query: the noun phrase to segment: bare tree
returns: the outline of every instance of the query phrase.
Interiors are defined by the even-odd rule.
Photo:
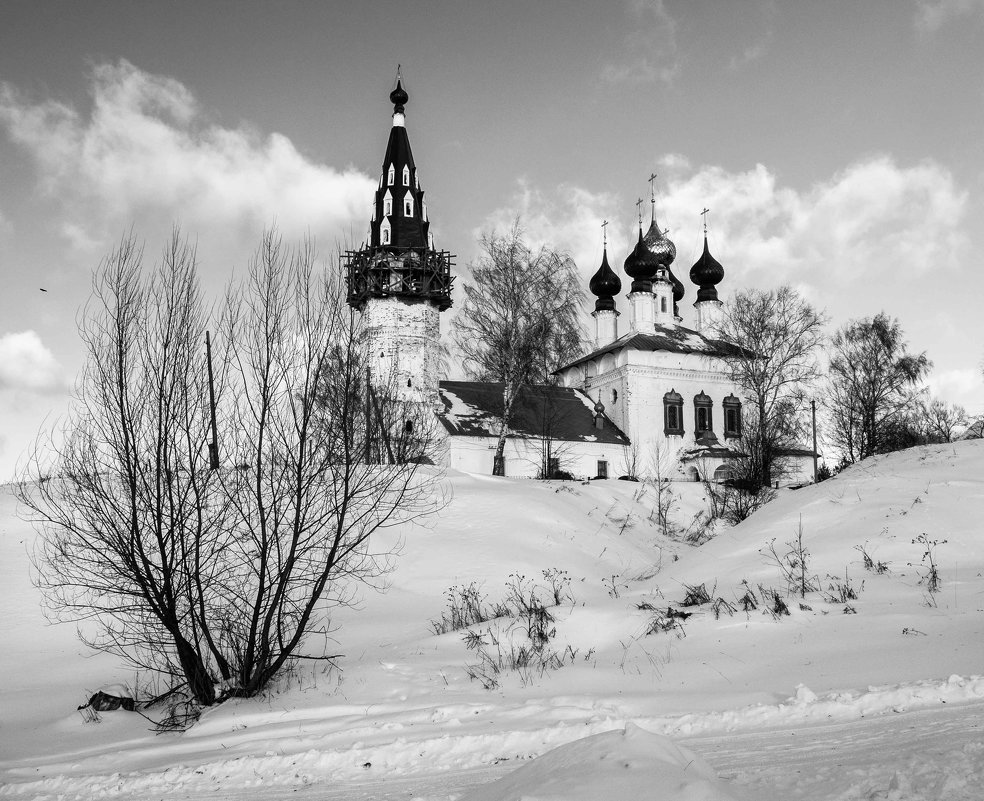
[[[656,438],[653,443],[649,457],[649,465],[646,474],[646,480],[652,487],[656,496],[656,503],[650,515],[650,522],[656,522],[666,536],[675,533],[671,517],[678,502],[678,498],[671,484],[670,477],[672,470],[673,460],[664,442]],[[636,456],[634,461],[639,461],[641,457],[636,449]]]
[[[874,317],[850,321],[833,336],[829,372],[829,388],[826,401],[832,424],[831,437],[849,462],[853,462],[912,443],[897,436],[904,418],[919,400],[916,385],[928,372],[932,365],[925,353],[909,354],[900,323],[883,312]]]
[[[915,411],[917,424],[927,442],[943,443],[952,442],[957,434],[968,422],[969,418],[965,409],[959,405],[950,404],[938,397],[931,400],[921,399]]]
[[[96,273],[96,307],[82,325],[90,360],[80,388],[81,403],[55,452],[53,480],[20,482],[19,494],[43,533],[35,561],[41,586],[57,615],[94,623],[85,641],[146,667],[180,678],[201,706],[216,701],[216,683],[228,694],[253,695],[293,658],[326,658],[304,649],[313,634],[327,632],[332,607],[352,601],[354,581],[372,581],[386,570],[392,547],[371,547],[371,535],[436,509],[435,471],[421,467],[426,447],[428,418],[415,407],[384,396],[376,405],[386,413],[363,416],[364,341],[345,305],[337,271],[318,271],[311,243],[288,250],[273,232],[265,234],[243,287],[229,291],[216,342],[220,354],[216,397],[223,467],[209,470],[207,444],[209,413],[203,338],[206,318],[195,278],[194,253],[175,238],[153,276],[141,275],[139,247],[127,239]],[[384,428],[402,457],[367,464],[367,440]]]
[[[17,490],[19,499],[43,535],[34,557],[37,583],[44,592],[50,613],[57,619],[81,620],[80,636],[90,647],[118,654],[134,664],[181,678],[201,705],[214,702],[213,667],[221,656],[215,637],[200,615],[205,588],[219,559],[224,503],[217,476],[209,471],[207,457],[208,406],[203,346],[206,316],[196,278],[194,252],[175,232],[157,267],[147,275],[142,272],[143,251],[131,235],[98,267],[93,279],[93,295],[79,329],[89,357],[77,388],[77,401],[51,454],[38,450]]]
[[[483,255],[471,266],[472,282],[464,284],[465,302],[453,322],[453,340],[463,355],[466,371],[474,380],[503,382],[503,408],[494,463],[494,473],[502,474],[504,447],[514,403],[521,387],[528,384],[551,382],[553,371],[580,354],[583,333],[579,318],[584,296],[576,266],[568,254],[546,247],[534,251],[526,244],[519,220],[505,235],[494,232],[482,236]]]
[[[771,486],[777,465],[777,449],[793,444],[800,431],[808,387],[819,375],[817,353],[823,340],[824,315],[803,299],[788,285],[775,290],[765,291],[751,290],[738,292],[727,305],[719,329],[719,337],[735,346],[721,357],[746,401],[743,443],[751,457],[739,464],[747,469],[749,483],[761,486]]]

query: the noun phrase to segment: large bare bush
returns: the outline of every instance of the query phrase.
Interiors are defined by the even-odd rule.
[[[95,272],[93,298],[80,324],[89,359],[79,382],[78,398],[60,435],[38,451],[18,486],[19,500],[42,534],[34,559],[37,581],[55,618],[81,621],[80,633],[87,644],[183,682],[199,704],[212,704],[220,694],[254,695],[292,658],[325,658],[324,644],[332,607],[351,602],[355,581],[373,581],[387,570],[393,546],[374,548],[370,540],[379,530],[404,524],[437,508],[436,471],[422,466],[431,447],[432,415],[378,387],[369,393],[364,343],[355,319],[345,306],[337,271],[320,269],[311,243],[288,249],[272,231],[263,236],[243,285],[230,289],[214,338],[220,469],[209,469],[209,409],[204,337],[208,317],[197,282],[194,251],[175,234],[153,271],[142,270],[143,251],[127,237]],[[366,458],[381,452],[378,443],[394,458]],[[305,650],[318,641],[321,651]]]

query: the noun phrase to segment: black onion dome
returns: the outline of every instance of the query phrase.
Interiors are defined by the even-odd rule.
[[[589,281],[589,290],[599,298],[595,304],[595,311],[615,311],[614,296],[620,292],[622,284],[620,279],[610,266],[607,257],[607,247],[604,251],[601,266]]]
[[[407,92],[403,89],[401,80],[398,79],[396,88],[390,93],[390,100],[395,106],[394,111],[397,113],[403,113],[405,104],[409,101]]]
[[[646,245],[656,258],[659,264],[663,266],[668,266],[672,263],[676,256],[676,249],[674,243],[661,231],[654,217],[649,228],[643,239]]]
[[[669,271],[669,275],[673,288],[673,295],[674,303],[679,303],[683,298],[685,294],[685,286],[674,274],[670,268]]]
[[[624,267],[626,274],[633,278],[630,292],[642,292],[652,292],[652,281],[661,265],[646,245],[644,241],[642,231],[640,226],[638,242],[633,250],[625,260]]]
[[[715,287],[724,278],[724,270],[721,264],[710,254],[707,239],[705,234],[703,253],[690,270],[691,281],[699,287],[696,301],[718,300],[717,291]]]

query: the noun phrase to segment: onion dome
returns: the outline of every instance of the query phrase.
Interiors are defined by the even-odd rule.
[[[638,243],[624,262],[624,269],[627,275],[633,278],[630,292],[652,292],[652,282],[661,265],[646,245],[644,241],[642,231],[640,226]]]
[[[396,87],[390,94],[390,100],[394,105],[394,113],[403,113],[405,110],[405,105],[408,101],[408,95],[404,89],[403,89],[401,80],[398,78]]]
[[[656,258],[659,264],[663,266],[669,266],[675,258],[676,254],[676,249],[674,243],[661,231],[654,216],[653,218],[650,227],[644,237],[644,241],[646,245]]]
[[[620,292],[622,286],[620,278],[610,267],[607,257],[607,248],[605,248],[601,265],[597,272],[592,276],[589,282],[589,291],[599,298],[595,303],[595,311],[615,311],[615,306],[614,296]]]
[[[705,233],[703,253],[690,270],[691,281],[698,286],[697,302],[718,300],[716,285],[721,282],[724,276],[724,270],[721,264],[710,254],[706,235]]]
[[[593,408],[596,415],[602,415],[605,410],[605,406],[600,400],[595,403]]]
[[[673,298],[675,304],[679,303],[683,298],[685,294],[685,286],[674,274],[670,268],[669,271],[669,277],[673,287]]]

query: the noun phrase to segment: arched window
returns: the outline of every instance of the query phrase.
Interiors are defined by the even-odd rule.
[[[737,438],[741,436],[741,401],[733,394],[723,399],[722,404],[724,416],[724,434],[725,438]]]
[[[391,238],[391,230],[388,221],[384,221],[380,227],[380,236],[381,244],[386,245],[390,244]]]
[[[392,197],[388,190],[383,199],[383,216],[391,216],[393,212],[392,210],[393,204]]]
[[[730,480],[732,476],[731,468],[726,464],[722,464],[715,469],[713,476],[714,482],[719,483]]]
[[[702,392],[694,397],[695,419],[695,435],[698,436],[705,431],[713,431],[712,409],[713,403],[710,397]]]
[[[387,176],[387,185],[391,186],[394,185],[395,179],[395,167],[391,164],[388,169]]]
[[[403,170],[402,179],[402,186],[410,186],[410,171],[408,166],[404,166]]]
[[[617,389],[613,388],[611,392],[611,399],[613,404],[617,402],[618,398],[618,394]]]
[[[668,436],[674,435],[679,436],[684,433],[683,422],[683,397],[672,389],[671,391],[665,394],[663,398],[664,408],[664,433]]]
[[[405,430],[404,428],[406,434],[412,434],[413,430],[413,424],[412,420],[406,420],[405,423]]]
[[[404,199],[404,204],[403,213],[405,217],[413,217],[413,199],[412,195],[408,192]]]
[[[667,301],[665,297],[660,297],[660,309],[662,313],[667,313]]]

